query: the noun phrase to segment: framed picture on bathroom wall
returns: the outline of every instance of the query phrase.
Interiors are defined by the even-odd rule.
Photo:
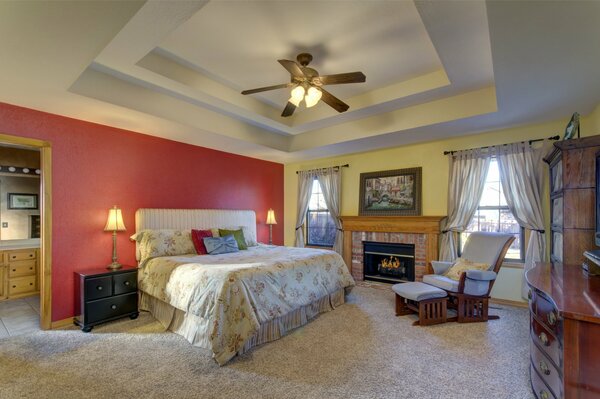
[[[8,193],[8,209],[15,210],[36,210],[39,208],[38,203],[38,194],[18,193]]]

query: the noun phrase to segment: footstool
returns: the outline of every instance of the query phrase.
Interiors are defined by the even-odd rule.
[[[405,315],[415,313],[419,314],[419,320],[414,322],[413,325],[419,325],[424,326],[438,324],[446,322],[447,316],[447,295],[446,291],[425,283],[417,282],[397,283],[391,288],[395,293],[395,305],[396,316]]]

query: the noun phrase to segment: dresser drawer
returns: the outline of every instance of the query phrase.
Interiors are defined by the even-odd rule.
[[[112,295],[112,277],[110,276],[103,277],[89,278],[85,280],[85,286],[84,288],[85,292],[84,296],[86,301],[98,299],[108,297]]]
[[[87,324],[114,318],[120,317],[129,313],[133,313],[138,311],[137,306],[137,292],[128,294],[111,297],[88,302],[86,306],[86,312],[85,323]]]
[[[533,301],[532,308],[534,312],[538,317],[539,321],[547,328],[551,330],[556,336],[561,336],[562,328],[562,321],[553,303],[544,297],[540,292],[534,291],[532,301]]]
[[[8,262],[23,260],[28,260],[35,259],[36,257],[36,251],[34,250],[25,250],[21,251],[12,251],[8,252]]]
[[[530,364],[530,375],[532,388],[537,399],[557,399],[552,393],[550,389],[548,388],[539,375],[532,364]]]
[[[33,276],[19,277],[9,280],[8,288],[8,292],[9,296],[27,293],[36,291],[36,277],[34,274]]]
[[[36,275],[36,263],[35,259],[30,261],[23,261],[13,262],[8,266],[9,274],[9,278],[19,277],[32,275]]]
[[[547,329],[534,318],[531,315],[531,339],[537,346],[558,368],[562,368],[562,345],[551,332]]]
[[[114,288],[114,295],[118,295],[137,291],[137,272],[132,272],[128,273],[117,274],[113,276]]]
[[[532,341],[530,344],[531,361],[539,376],[552,391],[553,394],[558,397],[562,397],[562,373],[558,371],[554,365],[536,345]]]

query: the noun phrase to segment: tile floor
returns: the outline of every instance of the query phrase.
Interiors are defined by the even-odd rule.
[[[40,330],[39,324],[40,316],[40,300],[39,296],[32,296],[30,297],[1,301],[0,304],[0,339],[12,336],[20,335]]]

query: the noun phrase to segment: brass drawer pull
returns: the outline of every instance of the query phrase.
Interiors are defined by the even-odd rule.
[[[556,325],[557,319],[556,315],[554,311],[552,311],[547,315],[548,323],[552,326]]]
[[[541,370],[543,374],[548,375],[550,375],[551,372],[547,365],[545,361],[541,360],[539,363],[540,370]]]
[[[16,272],[16,269],[12,269],[13,272]]]
[[[538,337],[540,341],[541,341],[544,346],[548,346],[548,344],[549,344],[547,335],[543,332],[538,336]]]
[[[111,304],[111,309],[115,310],[117,307],[117,306],[113,304],[112,306]]]
[[[12,288],[16,288],[18,286],[14,285],[13,284]]]
[[[33,257],[33,254],[29,254],[29,257]]]
[[[541,390],[540,393],[540,399],[549,399],[550,397],[547,391],[543,390]]]

